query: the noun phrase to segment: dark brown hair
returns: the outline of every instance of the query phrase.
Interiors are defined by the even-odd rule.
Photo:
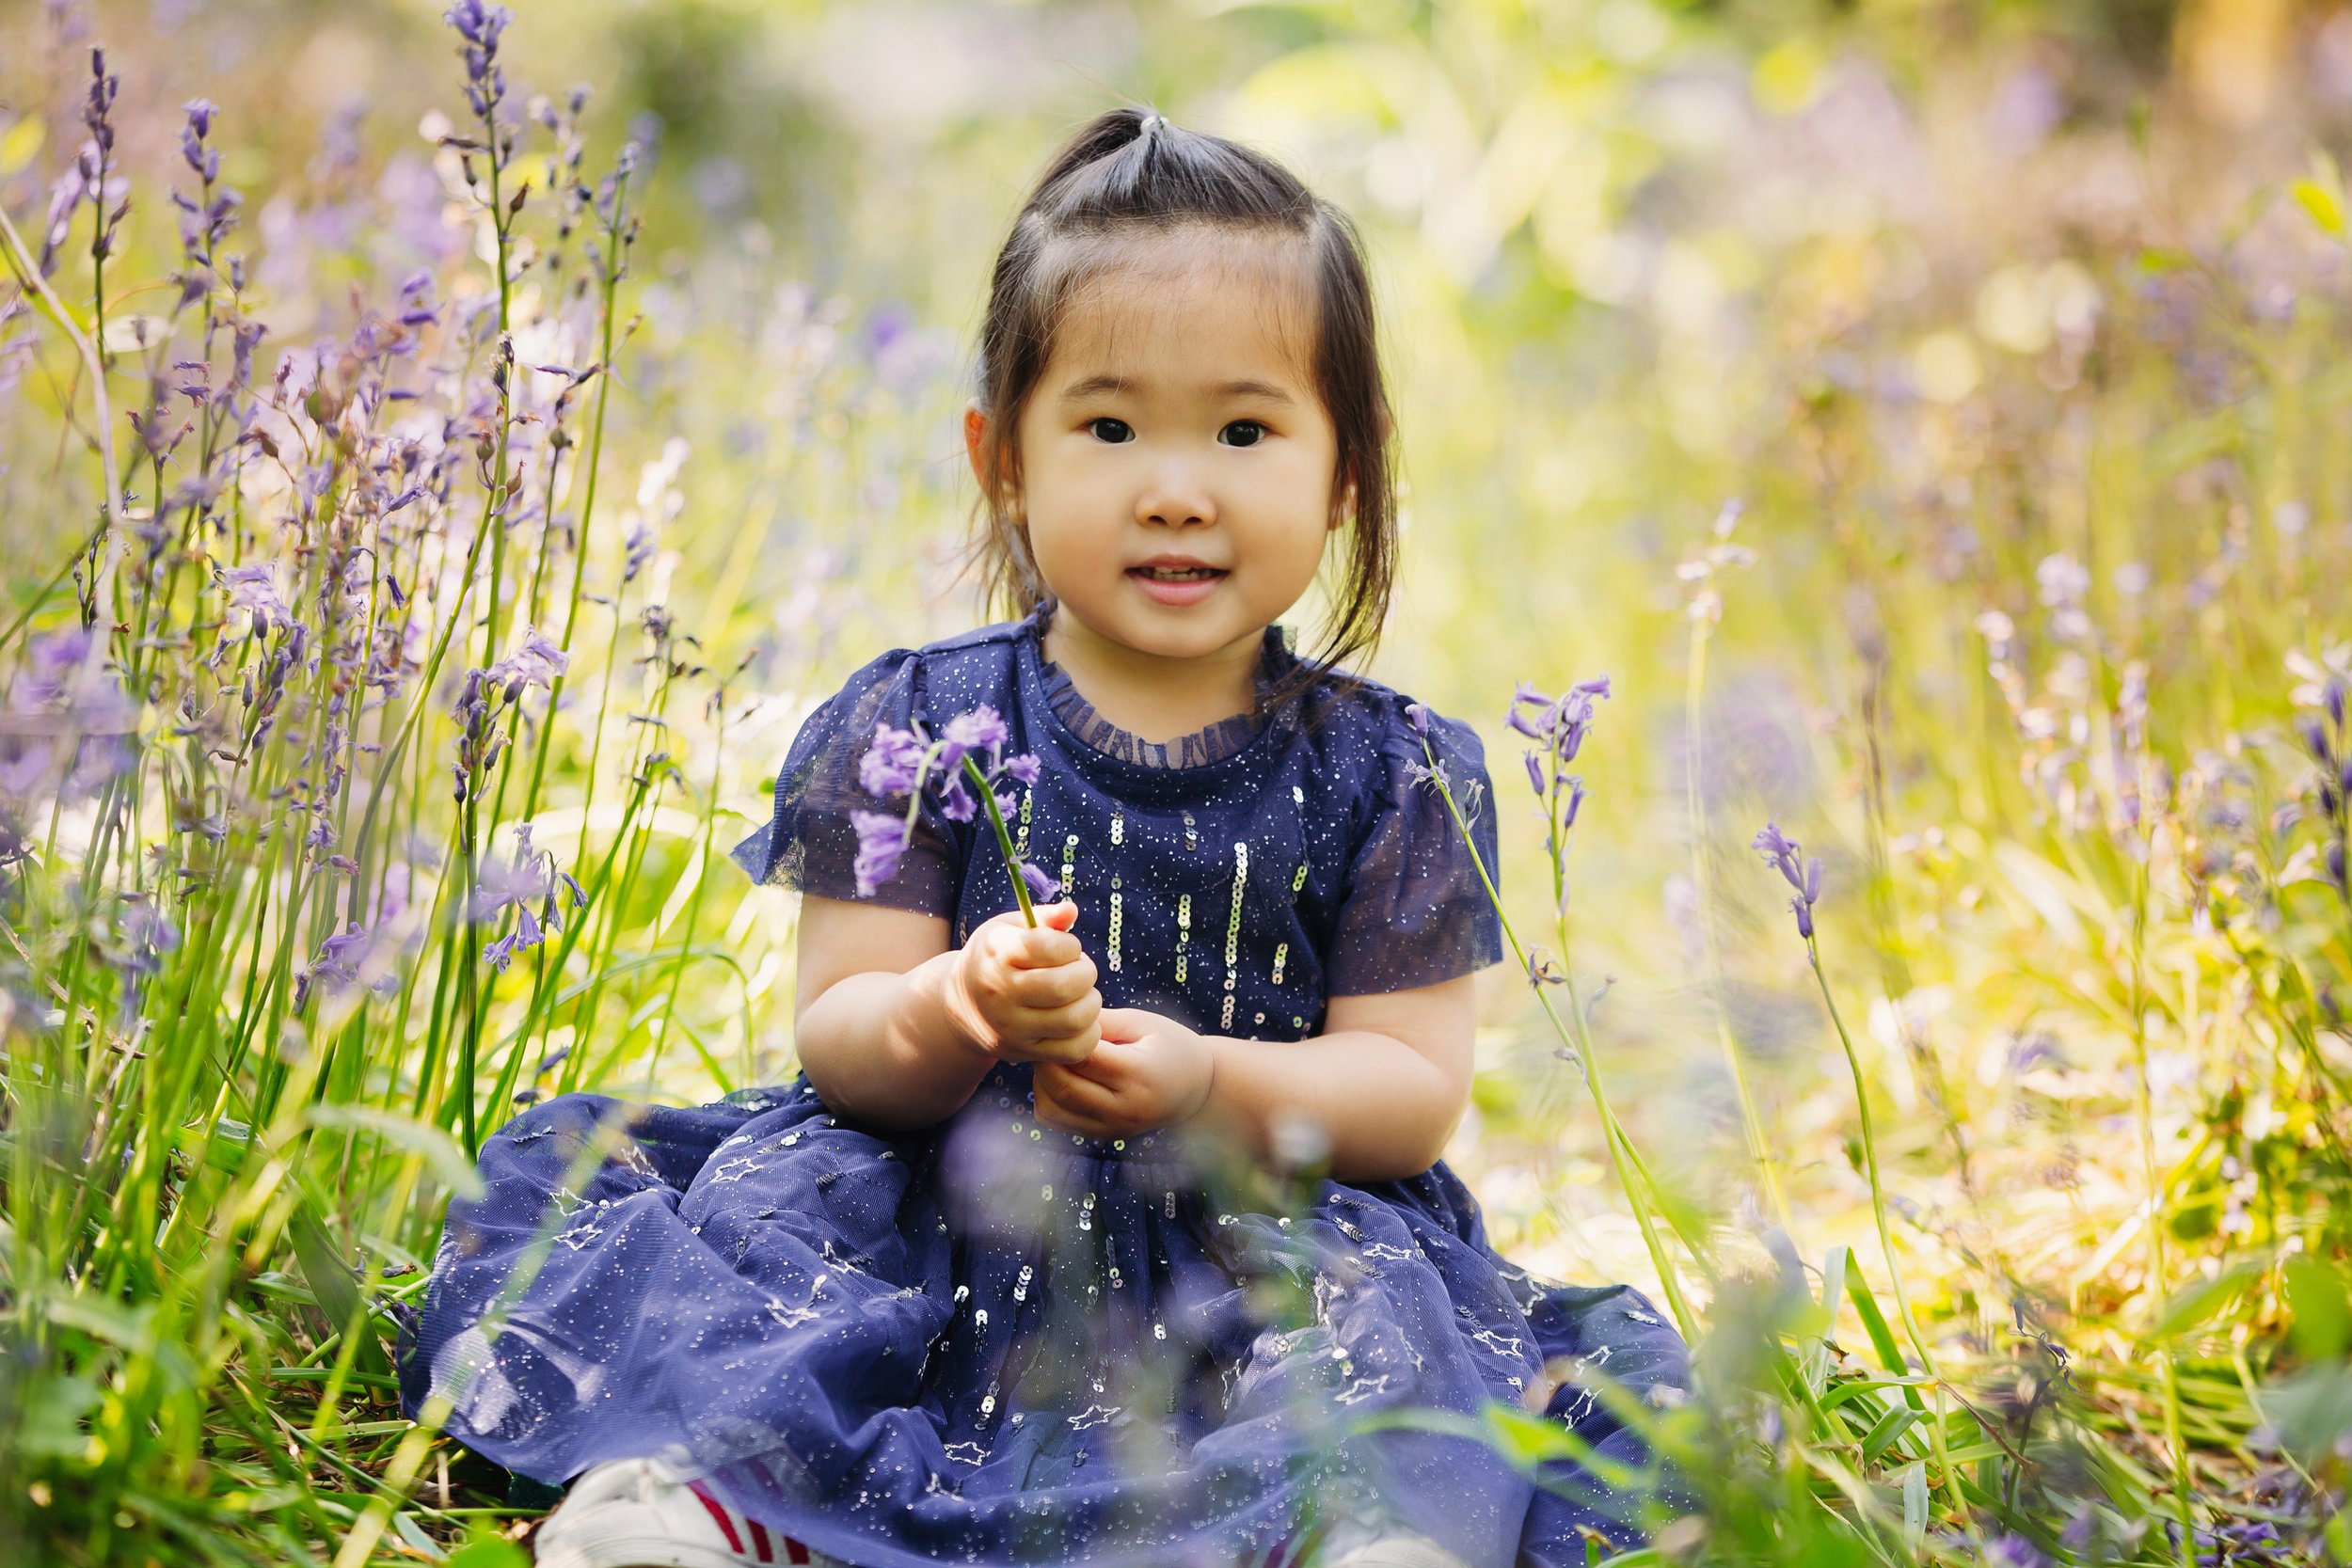
[[[1317,314],[1311,373],[1337,436],[1332,505],[1354,484],[1354,510],[1343,529],[1346,575],[1322,644],[1277,685],[1268,699],[1274,705],[1316,680],[1375,646],[1390,600],[1396,546],[1391,411],[1376,345],[1374,305],[1360,239],[1351,220],[1265,155],[1219,137],[1180,129],[1147,108],[1123,107],[1096,116],[1059,150],[1024,204],[995,261],[975,375],[975,400],[990,421],[990,438],[972,554],[994,606],[1025,616],[1045,598],[1021,518],[1007,504],[1020,475],[1017,432],[1023,413],[1054,352],[1057,324],[1073,299],[1122,261],[1125,243],[1186,229],[1231,231],[1290,248],[1303,264]]]

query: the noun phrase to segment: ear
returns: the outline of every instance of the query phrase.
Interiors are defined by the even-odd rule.
[[[989,462],[986,452],[990,432],[988,419],[976,401],[967,402],[962,423],[963,436],[968,456],[976,478],[984,495],[990,487]]]
[[[1334,504],[1327,524],[1327,530],[1335,531],[1342,528],[1353,514],[1356,506],[1357,488],[1354,479],[1350,478],[1344,484],[1341,495]]]

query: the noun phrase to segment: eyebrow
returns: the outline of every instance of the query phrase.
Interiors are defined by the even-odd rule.
[[[1130,391],[1134,386],[1129,380],[1114,374],[1098,373],[1078,381],[1063,390],[1058,401],[1068,403],[1080,402],[1097,396]],[[1288,405],[1295,401],[1289,393],[1279,387],[1261,381],[1247,378],[1227,381],[1211,389],[1216,395],[1230,397],[1258,397]]]

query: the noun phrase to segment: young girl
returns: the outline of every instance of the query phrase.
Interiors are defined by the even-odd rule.
[[[1544,1281],[1492,1251],[1474,1198],[1438,1157],[1468,1101],[1475,971],[1502,954],[1472,852],[1495,866],[1492,811],[1475,811],[1468,845],[1428,777],[1432,759],[1466,802],[1487,782],[1474,733],[1337,665],[1375,639],[1395,558],[1389,418],[1359,245],[1347,219],[1257,152],[1125,109],[1090,122],[1053,162],[997,259],[965,437],[986,510],[983,558],[1021,618],[871,660],[805,722],[778,775],[773,821],[736,852],[755,878],[801,890],[796,1081],[691,1112],[568,1095],[520,1115],[483,1149],[485,1197],[453,1203],[421,1325],[403,1354],[403,1399],[501,1466],[572,1492],[537,1534],[548,1568],[829,1561],[876,1568],[1081,1560],[1104,1568],[1341,1562],[1352,1568],[1561,1568],[1641,1535],[1643,1497],[1557,1459],[1536,1483],[1462,1429],[1495,1400],[1560,1419],[1609,1459],[1643,1458],[1617,1398],[1670,1397],[1687,1376],[1682,1344],[1638,1292]],[[1058,893],[1026,924],[990,821],[917,791],[905,842],[872,843],[877,731],[930,735],[983,706],[1005,727],[998,752],[1039,759],[1008,827]],[[1320,657],[1300,657],[1279,626],[1331,551],[1344,569]]]

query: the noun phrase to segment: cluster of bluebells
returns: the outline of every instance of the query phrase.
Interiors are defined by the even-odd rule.
[[[853,866],[859,896],[869,896],[893,877],[911,841],[925,788],[934,790],[943,814],[953,822],[972,821],[985,800],[1002,844],[1002,819],[1016,809],[1017,800],[998,785],[1005,780],[1033,787],[1040,775],[1040,761],[1033,753],[1003,754],[1010,735],[1002,715],[985,703],[949,719],[935,740],[924,734],[919,724],[905,730],[879,722],[857,771],[862,789],[880,800],[907,797],[904,812],[852,812],[859,850]],[[1018,876],[1035,901],[1051,902],[1060,884],[1035,866],[1008,854],[1008,871]]]
[[[553,853],[533,848],[532,824],[522,822],[515,828],[516,843],[513,858],[507,863],[487,864],[469,901],[468,918],[476,923],[495,922],[509,907],[516,911],[516,928],[485,945],[482,959],[502,974],[517,953],[539,946],[548,936],[562,933],[564,909],[583,909],[587,898],[578,880],[559,867]]]
[[[1547,847],[1557,867],[1564,862],[1566,834],[1573,829],[1586,792],[1581,776],[1566,771],[1577,757],[1595,718],[1595,701],[1612,696],[1610,677],[1605,674],[1577,683],[1556,697],[1549,696],[1526,682],[1518,683],[1503,721],[1507,727],[1541,744],[1525,752],[1524,761],[1531,788],[1544,803],[1548,828]],[[1565,911],[1569,892],[1564,867],[1557,875],[1557,909]]]
[[[369,963],[378,948],[377,937],[356,920],[347,920],[344,930],[324,939],[310,966],[296,975],[294,1004],[297,1012],[307,1006],[314,990],[333,995],[363,983],[381,995],[397,990],[398,981],[387,969]]]
[[[1407,776],[1414,784],[1429,784],[1452,797],[1456,782],[1450,777],[1442,761],[1437,759],[1430,746],[1431,736],[1430,710],[1420,703],[1411,703],[1405,707],[1406,717],[1416,736],[1422,741],[1425,756],[1429,759],[1426,765],[1406,760],[1405,768]],[[1477,779],[1471,779],[1459,801],[1466,821],[1476,816],[1480,803],[1482,786]]]
[[[184,309],[208,296],[219,245],[234,228],[243,198],[238,190],[217,184],[222,156],[208,141],[217,109],[209,100],[199,98],[185,103],[182,143],[183,160],[202,183],[199,196],[192,198],[174,188],[169,198],[178,213],[182,251],[188,269],[174,276],[181,286],[180,308]]]
[[[512,20],[512,10],[502,6],[484,5],[481,0],[460,0],[445,13],[444,20],[463,38],[469,105],[477,118],[488,122],[505,92],[505,78],[497,58],[501,34]]]
[[[2352,722],[2347,722],[2352,705],[2344,676],[2331,673],[2319,695],[2323,715],[2305,716],[2298,726],[2303,742],[2319,768],[2321,806],[2333,832],[2324,851],[2329,878],[2344,897],[2352,900],[2352,880],[2346,860],[2347,832],[2352,829]]]
[[[455,800],[462,804],[476,792],[474,784],[485,776],[510,736],[496,721],[501,708],[515,705],[530,686],[550,689],[568,668],[568,654],[534,627],[526,626],[515,650],[489,666],[468,671],[454,710],[460,728],[456,761],[452,764]]]
[[[1803,855],[1801,843],[1785,836],[1771,821],[1754,837],[1753,846],[1773,865],[1795,891],[1796,896],[1789,901],[1802,938],[1810,943],[1814,937],[1813,909],[1820,895],[1821,881],[1821,863],[1819,859]]]
[[[30,638],[24,661],[0,708],[0,812],[54,793],[70,801],[88,798],[135,762],[137,709],[114,674],[90,657],[92,635],[88,628],[76,627]],[[22,858],[23,843],[0,817],[0,865]]]
[[[96,209],[91,255],[100,263],[112,253],[114,235],[129,206],[128,181],[115,174],[115,133],[110,116],[119,87],[119,77],[106,71],[103,50],[91,49],[91,78],[81,117],[90,135],[78,150],[73,166],[61,176],[52,190],[38,268],[43,277],[53,274],[78,205],[86,199]],[[117,197],[122,198],[110,214],[105,211],[105,200]]]

